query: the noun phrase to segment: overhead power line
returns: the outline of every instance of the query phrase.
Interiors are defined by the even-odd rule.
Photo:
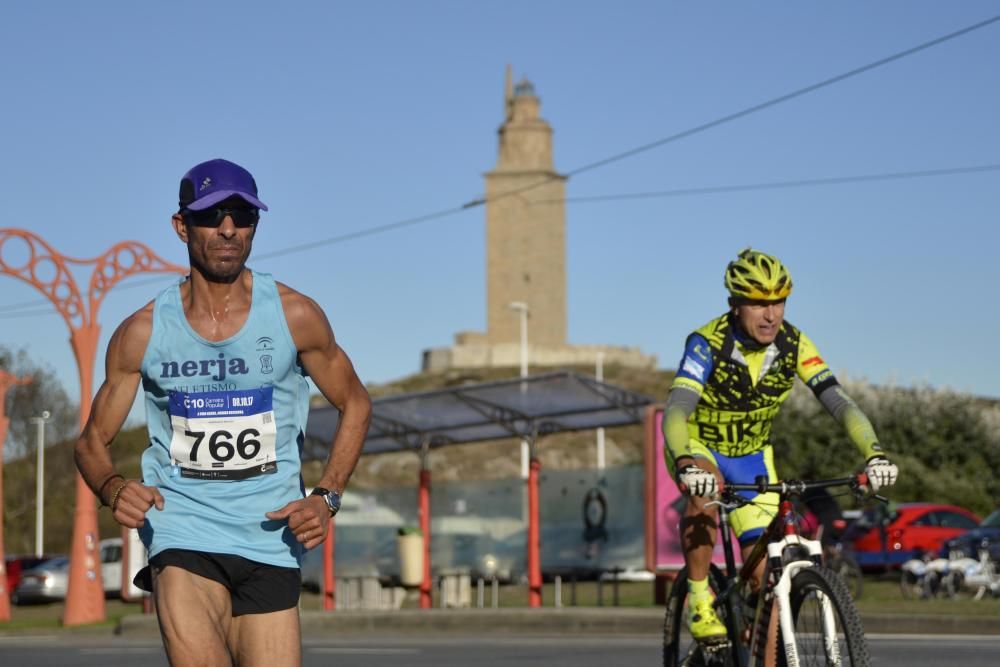
[[[581,166],[560,175],[551,176],[534,183],[489,197],[480,197],[461,205],[436,212],[409,218],[285,248],[255,256],[256,260],[270,259],[281,256],[356,239],[451,216],[466,210],[484,205],[488,202],[512,196],[540,187],[553,180],[576,175],[602,167],[722,125],[816,91],[962,36],[1000,21],[1000,14],[852,70],[697,126]],[[35,302],[25,302],[0,309],[0,313],[47,303],[43,300]],[[9,313],[5,317],[27,316],[41,313]],[[129,283],[128,287],[136,287],[148,281]],[[159,281],[163,279],[157,278],[147,282]]]
[[[344,234],[271,252],[257,257],[257,259],[268,259],[296,252],[364,237],[407,226],[442,218],[501,199],[519,194],[542,186],[554,180],[587,172],[711,129],[827,87],[957,38],[1000,21],[1000,14],[993,17],[835,76],[689,129],[581,166],[567,172],[563,175],[553,175],[522,187],[506,191],[490,197],[477,198],[460,206],[433,213]]]
[[[993,17],[857,68],[766,101],[663,138],[578,167],[561,176],[552,176],[514,190],[502,193],[492,199],[515,195],[539,187],[555,179],[565,176],[573,176],[617,162],[696,134],[712,129],[766,109],[822,89],[962,36],[1000,21],[1000,14]]]
[[[589,203],[606,201],[704,195],[738,192],[784,189],[798,187],[821,186],[947,176],[1000,171],[1000,163],[983,165],[902,172],[893,172],[847,176],[779,181],[759,183],[672,189],[668,190],[588,196],[542,200],[535,202],[539,204],[558,203]],[[10,319],[55,314],[55,310],[49,308],[34,310],[49,303],[46,299],[14,304],[0,311],[0,319]],[[130,289],[177,278],[171,275],[162,275],[141,280],[129,281],[117,289]],[[384,225],[326,240],[328,244],[385,231],[391,225]],[[272,258],[281,254],[287,254],[314,247],[315,243],[302,245],[256,256],[255,260]],[[414,224],[425,221],[429,216],[422,216],[390,224],[395,227]],[[456,213],[464,209],[450,209],[429,215],[440,217]]]
[[[0,319],[15,319],[31,317],[55,315],[57,311],[50,307],[39,309],[37,309],[38,305],[47,304],[48,300],[45,300],[36,305],[36,309],[23,309],[13,312],[0,312]]]
[[[50,307],[52,302],[47,298],[43,298],[30,301],[21,302],[0,308],[0,318],[5,319],[54,314],[58,311]],[[139,280],[129,281],[120,286],[115,286],[120,290],[124,290],[162,282],[166,280],[176,279],[177,275],[167,274],[160,275]],[[50,306],[39,310],[34,310],[43,306]]]
[[[442,210],[434,213],[427,214],[351,232],[321,240],[302,244],[255,256],[255,260],[269,259],[293,253],[364,237],[454,215],[470,208],[477,206],[480,202],[473,201],[460,206]]]
[[[635,199],[655,198],[783,189],[801,187],[835,185],[957,175],[983,172],[1000,171],[1000,164],[986,165],[954,168],[835,177],[766,182],[760,183],[692,188],[681,188],[656,191],[586,196],[544,200],[536,203],[583,203]]]

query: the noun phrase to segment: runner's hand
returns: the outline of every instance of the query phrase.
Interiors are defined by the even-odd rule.
[[[304,498],[295,500],[288,503],[280,509],[265,513],[266,518],[273,521],[285,521],[298,542],[302,543],[306,549],[311,549],[323,542],[326,536],[330,519],[330,514],[324,501],[319,496],[308,496]]]
[[[717,481],[715,475],[693,464],[688,464],[679,470],[677,476],[678,482],[682,490],[692,496],[705,497],[710,497],[716,494],[718,490]]]
[[[898,467],[883,456],[877,456],[869,460],[866,466],[865,470],[872,492],[877,493],[880,488],[891,486],[896,482],[898,475]]]
[[[144,526],[146,514],[154,507],[158,510],[162,510],[166,502],[156,486],[147,486],[136,480],[127,480],[123,478],[119,485],[110,485],[117,493],[109,489],[109,493],[113,496],[111,507],[114,519],[121,525],[128,528],[137,529]]]

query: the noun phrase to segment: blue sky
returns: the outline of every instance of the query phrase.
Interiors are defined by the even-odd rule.
[[[563,173],[736,112],[1000,14],[994,2],[689,3],[685,2],[418,2],[6,3],[0,13],[0,188],[4,226],[30,229],[65,254],[92,258],[124,238],[142,241],[170,262],[185,263],[187,254],[169,227],[180,176],[197,161],[224,156],[251,169],[269,206],[255,242],[258,255],[457,206],[482,195],[482,173],[494,167],[506,63],[533,82],[555,133],[555,164]],[[796,286],[786,316],[811,336],[837,373],[881,383],[943,387],[1000,397],[1000,369],[990,355],[1000,320],[996,307],[998,170],[942,177],[567,204],[569,341],[638,346],[672,369],[688,332],[724,310],[723,268],[748,244],[778,255],[790,268]],[[830,87],[569,179],[569,198],[1000,164],[999,27],[998,23]],[[422,349],[450,345],[455,331],[485,329],[484,210],[479,208],[423,224],[251,263],[319,301],[365,382],[383,382],[418,371]],[[13,308],[40,299],[36,290],[0,275],[0,343],[23,348],[57,369],[71,395],[78,395],[76,372],[62,319],[44,307]],[[129,288],[126,281],[104,300],[100,357],[117,322],[151,298],[165,282]]]

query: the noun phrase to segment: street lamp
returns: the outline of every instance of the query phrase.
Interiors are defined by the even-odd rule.
[[[603,427],[597,428],[597,466],[600,476],[603,478],[605,466],[605,431]],[[605,353],[602,351],[598,351],[596,357],[596,370],[595,368],[596,380],[603,383],[603,364]]]
[[[40,558],[43,553],[43,542],[44,530],[43,526],[44,516],[44,482],[43,478],[44,464],[44,435],[45,423],[51,416],[49,411],[43,411],[40,417],[29,417],[29,422],[37,426],[36,435],[37,454],[36,473],[36,518],[35,555]]]
[[[508,308],[519,313],[520,319],[520,372],[522,378],[527,377],[528,373],[528,351],[527,328],[527,323],[529,308],[527,303],[520,301],[517,301],[508,303]]]
[[[528,303],[521,301],[516,301],[508,303],[508,308],[519,313],[520,321],[520,376],[525,379],[528,375],[528,355],[527,322],[529,310]],[[522,440],[521,445],[521,475],[522,479],[527,479],[529,474],[529,446],[527,440]],[[522,392],[527,387],[522,382]]]

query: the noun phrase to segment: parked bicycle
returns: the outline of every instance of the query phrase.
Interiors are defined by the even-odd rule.
[[[988,540],[983,540],[978,549],[978,558],[974,559],[963,555],[953,554],[949,561],[950,567],[944,582],[945,591],[949,597],[957,597],[963,594],[969,594],[978,601],[988,594],[993,597],[1000,597],[1000,569],[991,557]]]
[[[846,584],[835,572],[822,564],[822,544],[801,536],[791,501],[811,488],[849,487],[858,497],[868,481],[862,474],[846,478],[809,482],[794,480],[770,484],[762,477],[754,484],[727,484],[711,504],[718,507],[726,574],[712,565],[709,580],[715,596],[715,610],[727,629],[727,635],[722,641],[698,642],[683,632],[687,594],[687,571],[683,568],[675,579],[666,607],[662,663],[667,667],[705,665],[724,667],[743,667],[763,664],[773,610],[778,613],[776,654],[778,665],[870,665],[869,652],[858,614]],[[780,494],[780,502],[777,514],[755,544],[739,570],[736,566],[728,513],[752,501],[738,495],[738,491],[772,492]],[[752,590],[752,574],[763,559],[764,573],[758,593]]]
[[[908,599],[927,599],[945,595],[953,596],[949,590],[949,584],[953,562],[947,558],[935,557],[931,554],[922,554],[903,563],[900,569],[900,587],[903,598]]]

